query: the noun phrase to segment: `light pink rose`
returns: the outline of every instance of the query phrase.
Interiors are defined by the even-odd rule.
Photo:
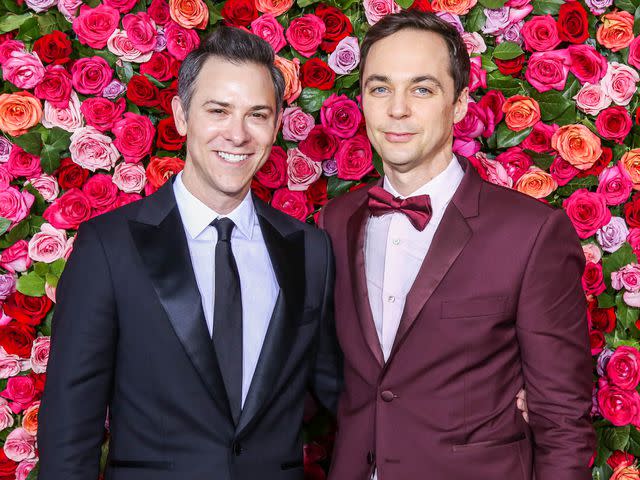
[[[485,169],[487,177],[487,180],[494,184],[503,186],[509,188],[513,188],[513,179],[508,174],[504,166],[498,161],[488,158],[485,153],[480,152],[475,155],[475,158],[479,160],[481,164]]]
[[[599,263],[602,257],[602,252],[596,244],[592,243],[589,243],[582,245],[583,252],[585,256],[586,262],[591,262],[595,264]]]
[[[619,290],[624,289],[628,291],[636,292],[640,291],[640,265],[633,263],[624,266],[618,270],[611,273],[611,284],[614,289]]]
[[[109,51],[124,61],[138,63],[143,63],[148,62],[153,54],[153,50],[146,53],[144,53],[137,49],[128,37],[126,31],[118,29],[116,29],[107,41],[107,47]]]
[[[298,142],[304,140],[315,125],[314,117],[311,115],[305,112],[299,107],[289,107],[284,110],[282,120],[282,132],[284,140]]]
[[[56,303],[56,287],[53,286],[48,283],[45,283],[45,293],[48,298],[53,302]]]
[[[122,24],[126,32],[129,39],[137,49],[143,53],[149,53],[153,51],[157,43],[157,32],[155,23],[147,12],[140,12],[138,13],[125,15],[122,20]]]
[[[113,168],[120,154],[109,136],[101,134],[98,130],[90,126],[78,129],[71,135],[71,143],[69,148],[72,160],[82,167],[94,172],[98,169],[109,170]]]
[[[469,55],[476,54],[481,54],[485,52],[487,48],[485,42],[483,38],[478,32],[473,32],[471,33],[466,31],[462,33],[462,37],[466,47]]]
[[[636,84],[640,80],[640,76],[636,70],[626,65],[615,62],[610,62],[607,72],[602,80],[602,85],[604,90],[612,99],[618,105],[625,106],[629,104],[636,91]]]
[[[57,4],[57,0],[26,0],[25,2],[30,9],[38,13],[43,13],[52,7]]]
[[[13,354],[9,354],[5,351],[3,347],[0,347],[0,378],[5,379],[18,375],[21,371],[22,359],[17,355]],[[8,402],[2,398],[0,404],[8,406]]]
[[[45,100],[44,109],[44,115],[42,121],[43,126],[47,128],[59,127],[69,132],[74,132],[84,126],[84,118],[80,109],[80,101],[76,93],[72,92],[67,108],[59,108]]]
[[[287,44],[284,36],[284,29],[280,23],[278,22],[273,14],[268,13],[260,16],[251,22],[251,31],[271,45],[275,53],[279,52]]]
[[[16,470],[16,480],[26,480],[30,473],[39,461],[36,459],[26,459],[21,461],[18,466]]]
[[[0,191],[0,216],[12,220],[9,230],[13,229],[17,223],[26,218],[35,199],[33,195],[27,191],[20,191],[11,185],[10,187]]]
[[[626,201],[629,197],[633,188],[633,184],[627,171],[618,164],[604,169],[598,177],[599,183],[597,188],[597,192],[602,194],[605,198],[607,205],[618,205]]]
[[[58,259],[63,258],[67,243],[67,235],[65,230],[55,228],[50,223],[43,223],[40,229],[29,241],[29,256],[33,261],[51,263]]]
[[[639,308],[640,306],[640,291],[636,292],[632,292],[626,291],[623,294],[623,300],[625,304],[632,307]]]
[[[2,431],[13,426],[14,424],[14,420],[13,413],[10,408],[7,401],[0,397],[0,431]],[[0,356],[0,363],[1,361],[1,354]]]
[[[36,436],[30,435],[23,427],[18,427],[9,433],[4,445],[4,451],[7,457],[12,460],[18,462],[28,459],[36,458],[35,449]]]
[[[145,169],[143,165],[139,164],[132,164],[124,162],[120,162],[115,168],[112,178],[113,183],[122,191],[128,193],[140,193],[144,187],[147,181]]]
[[[2,72],[4,79],[12,83],[17,87],[23,89],[29,89],[33,88],[41,82],[45,74],[45,69],[37,54],[34,52],[30,53],[17,51],[14,51],[6,61],[2,65]]]
[[[57,5],[58,9],[69,22],[73,24],[73,20],[77,17],[79,7],[83,4],[82,0],[58,0]]]
[[[45,373],[48,361],[50,348],[50,336],[40,336],[35,339],[32,346],[32,350],[30,359],[33,372],[38,374]]]
[[[375,25],[380,19],[389,14],[401,12],[401,7],[393,0],[364,0],[363,4],[367,20],[370,25]]]
[[[13,273],[26,271],[32,264],[31,260],[28,255],[28,244],[26,240],[20,240],[4,250],[0,254],[0,266],[9,272]]]
[[[321,176],[322,172],[321,163],[312,160],[301,152],[296,147],[287,151],[287,163],[288,185],[289,189],[293,191],[304,191]]]
[[[28,183],[38,190],[38,191],[43,197],[45,201],[50,202],[54,201],[59,194],[59,186],[56,177],[48,174],[40,174],[39,176],[29,179]]]
[[[611,98],[605,91],[600,84],[590,84],[587,81],[573,98],[576,102],[576,106],[582,111],[591,115],[597,115],[611,104]]]

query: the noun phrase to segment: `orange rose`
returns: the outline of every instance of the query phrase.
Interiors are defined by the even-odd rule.
[[[625,466],[624,464],[617,467],[610,479],[611,480],[640,480],[640,472],[636,466]]]
[[[166,181],[174,175],[183,170],[184,166],[184,161],[178,158],[172,157],[160,157],[152,156],[146,170],[147,179],[153,187],[158,188],[163,185]]]
[[[561,157],[572,165],[580,170],[587,170],[595,163],[602,153],[601,143],[600,138],[593,133],[586,126],[579,124],[561,126],[553,135],[551,141],[552,148],[559,152]]]
[[[291,8],[293,4],[293,0],[256,0],[255,4],[258,11],[265,14],[271,14],[275,16],[278,16],[286,12]]]
[[[209,11],[207,5],[201,0],[169,0],[170,10],[170,15],[173,20],[181,26],[187,29],[191,29],[195,28],[199,29],[203,29],[208,25],[209,17]]]
[[[439,12],[446,12],[458,15],[466,15],[476,4],[478,0],[433,0],[431,5],[434,11]]]
[[[24,134],[32,127],[39,123],[43,114],[41,103],[37,98],[27,91],[16,92],[16,93],[0,95],[0,130],[14,136],[18,136]]]
[[[532,166],[516,181],[515,189],[532,197],[537,199],[544,198],[556,190],[558,186],[557,183],[549,173],[537,167]]]
[[[290,104],[297,99],[301,92],[302,88],[299,76],[300,66],[300,62],[298,58],[295,58],[291,61],[276,55],[275,58],[275,65],[283,74],[285,81],[285,86],[284,99],[289,104]]]
[[[633,31],[634,19],[633,15],[625,11],[619,11],[607,14],[602,17],[603,22],[598,28],[596,36],[598,42],[605,47],[616,52],[628,46],[633,41],[634,37]]]
[[[505,122],[508,128],[513,131],[520,131],[525,129],[531,127],[539,121],[541,117],[540,108],[538,103],[535,99],[521,95],[514,95],[505,101],[503,105],[503,111],[505,114]]]
[[[23,415],[22,426],[28,433],[35,436],[37,434],[38,426],[38,415],[40,403],[39,401],[34,403],[28,408],[24,411]]]
[[[620,161],[621,166],[629,175],[633,184],[633,188],[636,190],[640,190],[640,149],[633,149],[624,153]]]

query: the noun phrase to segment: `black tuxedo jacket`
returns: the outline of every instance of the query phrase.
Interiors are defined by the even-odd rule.
[[[39,416],[40,480],[96,480],[104,425],[108,406],[111,438],[106,480],[303,480],[301,431],[305,391],[310,387],[320,401],[333,410],[341,384],[341,366],[332,317],[333,259],[327,234],[283,214],[254,198],[255,208],[280,289],[256,369],[238,425],[233,422],[217,360],[205,321],[183,226],[170,181],[152,196],[83,223],[58,288],[47,381]]]

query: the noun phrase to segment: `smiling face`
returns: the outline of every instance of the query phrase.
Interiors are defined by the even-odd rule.
[[[405,28],[373,44],[366,59],[365,68],[363,72],[362,104],[369,138],[382,159],[385,173],[396,187],[403,182],[394,182],[394,176],[404,176],[412,179],[418,187],[446,168],[452,157],[453,124],[465,117],[469,91],[465,90],[455,99],[454,81],[449,71],[450,61],[446,42],[436,33]],[[415,48],[406,48],[411,44]]]
[[[178,97],[174,98],[172,104],[176,126],[179,133],[186,136],[187,155],[182,179],[187,189],[209,207],[222,214],[230,212],[243,200],[250,188],[251,180],[267,159],[277,135],[280,119],[276,106],[275,88],[269,71],[266,67],[253,63],[234,64],[218,57],[210,57],[204,63],[196,79],[190,106],[183,105]]]

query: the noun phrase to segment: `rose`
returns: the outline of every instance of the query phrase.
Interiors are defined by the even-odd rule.
[[[12,136],[19,136],[25,133],[32,127],[39,123],[43,114],[42,107],[39,100],[26,90],[9,94],[6,93],[0,94],[0,130],[7,133]]]
[[[589,308],[588,315],[592,327],[610,334],[615,328],[616,320],[615,308]]]
[[[312,58],[303,64],[301,70],[301,82],[303,87],[317,88],[323,90],[329,90],[333,87],[335,80],[335,73],[328,65],[318,58]]]
[[[14,422],[13,413],[10,408],[7,401],[4,399],[0,399],[0,431],[4,430],[13,426]],[[18,366],[17,375],[20,371],[19,362],[19,357],[14,357],[17,359],[15,362]],[[2,354],[0,354],[0,366],[2,363]],[[2,371],[2,367],[0,367],[0,371]],[[1,479],[5,477],[0,476]],[[9,378],[7,377],[1,377],[4,378]]]
[[[34,382],[29,376],[17,376],[8,379],[7,385],[5,390],[1,392],[2,396],[10,400],[23,406],[29,404],[34,398],[36,394]],[[13,404],[12,409],[15,413],[16,408]],[[23,408],[18,407],[21,412]]]
[[[143,198],[141,195],[135,193],[131,193],[119,192],[116,202],[113,208],[118,208],[125,205],[135,202]]]
[[[26,51],[24,43],[22,41],[11,39],[0,42],[0,64],[4,64],[12,55],[14,53],[25,53]]]
[[[513,186],[513,181],[509,176],[504,166],[498,161],[490,159],[483,153],[478,153],[473,158],[478,161],[480,165],[484,170],[486,179],[492,183],[510,188]]]
[[[285,81],[285,88],[283,98],[289,105],[297,99],[302,91],[302,87],[299,78],[300,63],[299,59],[295,58],[292,60],[288,60],[282,57],[276,55],[274,63],[277,68],[281,71]]]
[[[609,223],[599,229],[596,233],[596,237],[598,242],[606,252],[612,253],[618,250],[624,243],[629,232],[624,219],[620,217],[612,217]]]
[[[303,56],[309,58],[315,54],[322,41],[326,28],[324,23],[318,16],[311,14],[307,14],[294,18],[291,22],[285,33],[286,38],[291,46]]]
[[[117,164],[113,174],[112,180],[119,190],[128,193],[140,193],[143,189],[147,181],[144,167],[140,164],[131,164],[124,162]]]
[[[22,360],[19,356],[7,354],[4,348],[0,347],[0,378],[9,378],[18,375],[22,370]],[[7,410],[12,414],[11,410],[8,405],[8,403],[4,398],[0,398],[0,404],[3,408],[0,408],[0,413],[2,416],[2,424],[7,421],[4,417]],[[11,425],[13,425],[13,418],[11,418]]]
[[[524,65],[525,59],[525,55],[523,54],[509,60],[503,60],[495,58],[493,59],[500,72],[504,75],[509,75],[515,77],[519,75]]]
[[[615,469],[609,480],[640,480],[640,471],[636,466],[630,465],[623,465]]]
[[[359,180],[373,169],[372,152],[370,143],[365,135],[359,134],[342,141],[335,156],[337,163],[337,177],[344,180]]]
[[[81,223],[91,218],[91,204],[89,198],[83,192],[78,189],[71,189],[66,192],[45,210],[43,214],[43,218],[56,228],[65,229],[72,229],[76,230]]]
[[[400,12],[402,8],[393,0],[364,0],[363,4],[366,18],[369,24],[373,25],[387,15]]]
[[[67,108],[72,91],[72,78],[65,68],[59,65],[49,65],[46,69],[43,77],[39,84],[35,87],[34,93],[39,98],[47,101],[57,108]]]
[[[95,9],[83,4],[80,10],[80,14],[73,21],[73,29],[81,43],[85,44],[95,49],[101,49],[105,47],[108,39],[117,27],[120,21],[120,15],[117,10],[107,5],[99,4]]]
[[[487,49],[486,44],[482,36],[477,32],[464,32],[461,34],[469,55],[485,53]]]
[[[301,152],[296,147],[287,151],[287,166],[288,188],[293,191],[304,191],[321,176],[322,172],[321,166],[319,162],[315,162]]]
[[[640,291],[640,266],[637,264],[628,264],[611,273],[611,284],[614,289],[619,290],[624,289],[628,291],[635,292]]]
[[[147,12],[140,12],[135,14],[126,14],[122,20],[122,24],[128,37],[136,48],[143,53],[149,53],[157,46],[157,34],[155,22],[151,18]],[[205,8],[206,13],[208,19],[208,10]],[[171,2],[172,5],[177,2]]]
[[[127,90],[127,98],[133,103],[139,106],[150,107],[154,107],[158,105],[159,89],[146,77],[142,75],[133,75],[129,82]]]
[[[57,5],[58,9],[69,22],[72,23],[76,16],[79,8],[82,4],[82,0],[58,0]]]
[[[470,73],[469,88],[470,92],[473,92],[479,88],[487,88],[487,84],[486,77],[487,72],[482,68],[481,63],[481,57],[474,57],[470,59]]]
[[[67,247],[67,236],[64,230],[57,229],[48,223],[44,223],[40,228],[40,231],[35,234],[29,241],[29,255],[32,260],[40,262],[51,263],[58,259],[63,258]]]
[[[614,470],[618,469],[618,467],[625,467],[633,465],[634,461],[634,456],[628,453],[616,449],[607,460],[607,464]]]
[[[30,473],[39,461],[35,459],[26,459],[21,461],[18,466],[16,470],[16,480],[26,480]],[[31,434],[34,435],[36,434]]]
[[[37,54],[17,51],[12,53],[8,59],[2,63],[2,71],[4,79],[12,83],[18,88],[29,89],[33,88],[41,82],[45,73],[45,69]]]
[[[496,160],[502,163],[510,177],[516,182],[533,164],[531,157],[524,152],[518,147],[513,147],[508,149],[504,152],[496,156]]]
[[[18,240],[16,243],[5,249],[0,254],[0,266],[9,272],[13,273],[16,272],[25,272],[31,265],[31,260],[28,256],[28,243],[24,240]]]
[[[596,191],[604,196],[607,205],[618,205],[626,201],[631,193],[633,185],[629,176],[625,169],[618,164],[605,169],[601,173],[598,178],[599,183]]]
[[[5,480],[12,480],[15,478],[15,474],[18,464],[12,460],[7,457],[3,449],[0,449],[0,479]]]
[[[615,106],[603,110],[598,116],[595,123],[599,135],[606,139],[611,140],[617,143],[622,144],[632,128],[632,121],[628,111],[623,107],[619,106]]]
[[[454,138],[453,146],[452,149],[454,154],[466,157],[468,158],[473,156],[480,152],[481,146],[480,142],[476,140],[470,139],[458,138]]]
[[[563,186],[570,182],[579,172],[579,170],[560,157],[556,156],[553,161],[549,169],[549,172],[559,186]]]
[[[299,191],[292,191],[287,188],[280,188],[274,192],[273,197],[271,202],[271,206],[301,221],[305,221],[307,216],[312,213],[312,206],[307,199],[304,193]]]
[[[563,207],[572,222],[577,233],[580,238],[587,238],[593,235],[601,227],[609,223],[611,217],[611,213],[607,207],[603,195],[586,190],[583,188],[575,191],[566,199],[563,202]]]
[[[616,104],[624,106],[629,104],[636,90],[636,84],[640,79],[640,75],[633,69],[625,65],[615,62],[611,62],[605,75],[602,80],[602,84],[603,88]]]
[[[611,104],[611,98],[606,93],[600,84],[593,85],[589,83],[585,83],[583,86],[573,98],[576,100],[576,106],[582,111],[591,115],[597,115]]]
[[[251,189],[253,194],[261,200],[266,203],[270,203],[272,199],[272,191],[268,188],[263,185],[255,179],[253,179],[251,185]]]
[[[524,149],[531,150],[538,153],[548,153],[552,151],[551,143],[551,139],[558,127],[557,125],[548,125],[540,121],[533,125],[532,129],[528,136],[523,141],[520,146]]]
[[[540,108],[536,99],[521,95],[514,95],[506,100],[502,109],[505,114],[505,122],[508,128],[514,131],[521,131],[534,125],[540,120]]]
[[[121,13],[128,13],[136,4],[139,0],[104,0],[105,4],[117,10]]]
[[[632,197],[631,201],[624,205],[624,212],[626,220],[629,226],[633,228],[640,228],[640,196],[637,194]]]
[[[66,108],[60,108],[53,106],[50,102],[45,102],[44,111],[44,115],[42,121],[42,125],[47,128],[51,128],[58,127],[70,132],[73,132],[82,127],[83,127],[84,123],[80,108],[80,101],[76,93],[72,91],[68,104]]]
[[[272,15],[274,17],[281,15],[286,12],[291,8],[293,4],[293,0],[256,0],[256,7],[258,11],[268,15]]]
[[[115,122],[112,130],[115,136],[114,145],[121,152],[126,162],[134,163],[139,161],[151,152],[152,144],[155,133],[155,129],[148,117],[129,112],[126,112],[123,117]]]
[[[587,262],[581,280],[583,291],[588,295],[598,295],[602,293],[606,290],[602,268],[598,263]]]
[[[631,228],[628,236],[627,241],[631,246],[635,255],[638,256],[640,253],[640,228]]]
[[[528,67],[525,73],[526,80],[539,92],[544,92],[553,89],[561,91],[564,89],[571,61],[567,49],[544,52],[536,52],[531,55],[528,62]]]
[[[254,20],[258,17],[258,11],[253,0],[227,0],[224,5],[221,11],[221,14],[227,25],[238,27],[246,27]],[[270,14],[274,12],[266,12]]]
[[[613,152],[611,148],[602,145],[602,154],[598,158],[595,163],[592,167],[586,170],[582,170],[577,174],[578,178],[585,178],[591,175],[598,176],[611,161],[613,157]]]
[[[586,5],[588,6],[592,14],[599,15],[605,12],[607,8],[613,4],[613,0],[585,0]]]
[[[561,5],[559,10],[557,24],[559,36],[561,40],[580,45],[589,38],[588,26],[588,14],[579,2],[566,2]]]
[[[102,134],[93,127],[89,126],[78,129],[71,135],[69,148],[72,160],[82,167],[94,172],[98,169],[109,170],[114,167],[116,161],[120,155],[110,137]]]
[[[631,149],[623,154],[620,160],[619,164],[621,168],[627,173],[631,180],[633,185],[633,189],[640,190],[640,149]]]
[[[36,401],[31,404],[23,413],[22,427],[31,435],[37,435],[38,416],[40,401]],[[34,341],[34,345],[39,340],[47,340],[47,345],[49,337],[39,337]],[[48,351],[47,356],[48,358]]]
[[[432,5],[433,9],[438,12],[445,12],[457,15],[466,15],[476,4],[478,0],[433,0]]]
[[[350,19],[339,9],[333,6],[328,6],[323,3],[319,3],[316,8],[315,15],[321,19],[325,25],[326,31],[322,42],[320,48],[329,53],[335,51],[339,42],[352,33],[353,29]]]
[[[171,151],[177,151],[181,149],[185,141],[186,137],[179,134],[175,125],[174,119],[172,116],[160,120],[157,125],[158,135],[156,142],[157,147],[163,149]]]
[[[22,427],[18,427],[10,432],[4,444],[3,450],[8,458],[17,462],[20,462],[26,459],[30,459],[35,458],[35,442],[36,438],[28,433]]]
[[[71,42],[66,34],[58,30],[54,30],[54,31],[36,39],[33,45],[33,50],[44,63],[49,63],[62,64],[67,63],[72,52]]]
[[[8,173],[14,177],[19,177],[23,176],[29,178],[39,175],[42,171],[40,163],[40,158],[37,156],[26,152],[16,144],[12,149],[7,162],[6,166]]]
[[[181,26],[188,29],[192,28],[205,29],[209,21],[209,11],[206,4],[201,0],[175,0],[170,3],[170,15],[173,20]]]
[[[148,75],[162,82],[167,81],[173,78],[177,75],[178,63],[173,57],[166,52],[154,52],[148,61],[140,65],[140,73],[144,75]]]
[[[299,107],[289,107],[284,110],[282,118],[282,132],[284,140],[298,142],[304,140],[315,125],[313,116],[305,112]]]
[[[0,136],[0,163],[6,163],[10,155],[13,145],[5,136]]]
[[[122,83],[114,79],[105,88],[102,93],[103,97],[109,99],[114,100],[120,96],[121,94],[125,92],[126,88]]]
[[[563,158],[575,167],[581,170],[585,170],[591,167],[602,153],[600,139],[585,126],[581,124],[574,124],[560,127],[553,135],[551,140],[552,146]]]
[[[29,213],[31,207],[35,199],[33,195],[27,191],[20,191],[16,188],[11,186],[11,187],[0,190],[0,216],[12,220],[8,230],[14,229],[15,225],[24,219]]]
[[[116,29],[107,41],[107,47],[109,51],[120,58],[120,60],[129,62],[142,63],[146,62],[152,57],[152,52],[143,53],[143,52],[139,50],[129,38],[126,31],[122,30]]]
[[[632,423],[637,417],[640,406],[640,398],[637,392],[633,392],[621,389],[615,386],[611,386],[605,382],[599,389],[597,396],[599,408],[602,416],[616,426],[623,426]]]
[[[159,96],[159,106],[162,111],[169,115],[173,115],[173,112],[171,104],[173,97],[177,95],[177,87],[172,86],[177,84],[177,80],[173,81],[170,87],[161,89]]]
[[[167,24],[171,20],[170,13],[170,6],[166,0],[152,0],[152,1],[148,8],[147,7],[147,11],[156,24],[163,26]]]
[[[88,95],[100,94],[111,81],[113,77],[113,71],[107,62],[101,57],[94,56],[90,57],[84,57],[77,60],[73,65],[71,69],[72,79],[72,83],[75,89],[80,93]]]
[[[100,132],[104,132],[111,129],[116,119],[121,118],[126,109],[126,102],[124,98],[120,98],[114,102],[102,97],[89,97],[81,105],[80,110],[84,116],[87,124],[93,127]]]
[[[312,205],[316,205],[321,206],[325,205],[328,201],[327,182],[326,178],[321,177],[315,182],[309,186],[305,193],[307,198]]]
[[[342,138],[350,138],[354,136],[359,126],[362,119],[362,115],[356,103],[348,98],[344,94],[339,96],[334,93],[324,101],[320,111],[321,122],[326,132]]]
[[[620,346],[615,350],[608,363],[606,369],[606,373],[610,384],[626,390],[634,390],[640,381],[640,352],[635,348],[627,346]]]
[[[28,325],[13,321],[13,322],[4,325],[0,325],[0,345],[9,355],[17,355],[22,358],[28,358],[30,354],[33,341],[35,338],[35,332],[34,328]]]
[[[581,83],[587,82],[593,84],[597,84],[605,75],[608,67],[608,63],[606,58],[589,45],[570,45],[567,50],[570,56],[570,72],[575,75]]]
[[[102,174],[96,174],[89,179],[82,188],[82,192],[86,195],[92,208],[101,211],[107,210],[115,201],[118,194],[118,187],[114,184],[110,175]]]
[[[280,51],[286,45],[286,41],[284,37],[284,29],[280,23],[275,18],[274,14],[267,13],[251,21],[251,29],[253,33],[269,43],[276,53]]]
[[[546,197],[556,190],[558,186],[553,177],[545,171],[532,165],[518,180],[515,185],[515,189],[521,192],[538,199]]]
[[[169,178],[181,171],[184,167],[184,161],[178,158],[172,157],[158,157],[152,156],[146,170],[146,174],[149,184],[156,188],[156,189],[163,185]]]
[[[360,52],[358,44],[358,39],[355,37],[345,37],[337,44],[333,52],[329,55],[328,62],[329,67],[337,74],[348,74],[358,67],[360,59]]]
[[[316,161],[320,161],[330,159],[337,150],[339,143],[337,138],[329,133],[320,125],[315,125],[304,140],[299,143],[299,149],[306,155]]]
[[[521,34],[524,41],[525,48],[532,52],[539,52],[553,50],[560,44],[559,34],[555,19],[549,14],[543,15],[535,16],[530,20],[526,22],[521,30]]]
[[[4,301],[11,294],[15,291],[16,283],[16,279],[14,274],[10,273],[0,275],[0,301]]]
[[[184,60],[190,52],[199,46],[200,40],[197,34],[194,30],[187,30],[172,21],[167,24],[165,28],[166,46],[167,50],[172,56],[178,60]],[[230,3],[234,0],[230,0],[225,3],[225,7]]]
[[[478,103],[469,100],[467,113],[463,119],[454,125],[454,136],[458,138],[469,139],[476,138],[482,135],[488,138],[492,135],[495,127],[495,121],[493,111],[486,107],[482,106]]]
[[[277,189],[287,184],[287,154],[280,146],[274,146],[272,149],[269,157],[265,163],[255,175],[257,181],[262,185],[270,189]]]
[[[634,18],[629,12],[622,11],[611,12],[604,15],[601,19],[603,23],[598,28],[596,34],[596,39],[600,44],[614,52],[616,52],[628,46],[634,38],[633,30]]]
[[[636,37],[629,46],[629,51],[627,63],[635,67],[636,69],[640,69],[640,37]]]
[[[58,181],[61,188],[65,190],[81,187],[88,177],[89,171],[82,168],[70,158],[63,158],[57,172]]]

